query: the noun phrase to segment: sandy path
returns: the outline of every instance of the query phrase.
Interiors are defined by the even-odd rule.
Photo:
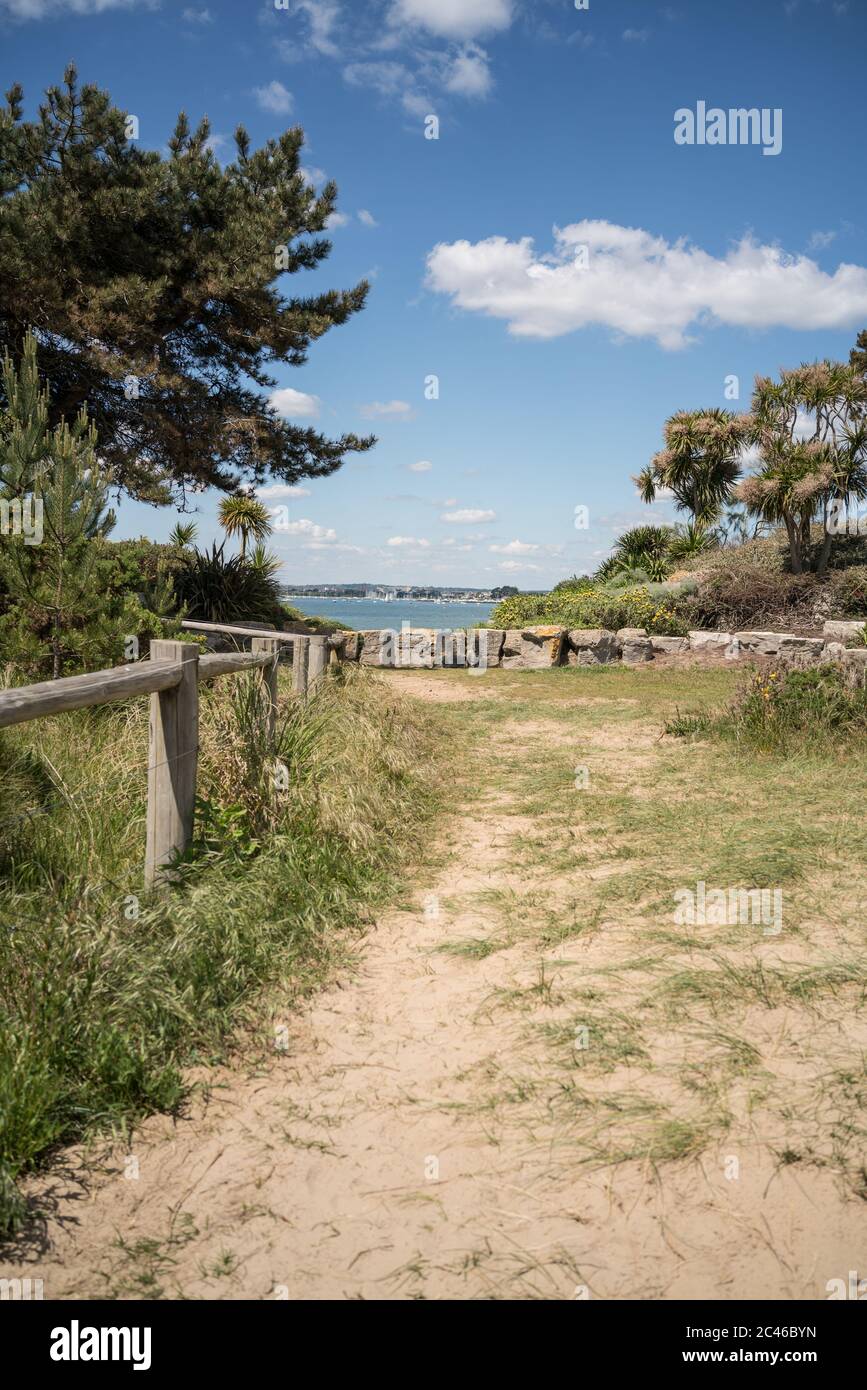
[[[555,976],[617,954],[619,940],[567,941],[541,952],[537,941],[521,939],[479,960],[440,951],[443,941],[503,933],[502,907],[485,896],[492,882],[527,893],[527,871],[512,869],[512,839],[534,829],[499,785],[486,790],[454,830],[451,852],[436,882],[411,884],[405,902],[385,914],[362,948],[358,973],[321,993],[302,1016],[290,1019],[288,1047],[254,1075],[224,1074],[210,1101],[178,1124],[157,1116],[141,1127],[132,1146],[135,1179],[126,1154],[109,1154],[98,1176],[72,1152],[67,1170],[35,1188],[51,1206],[38,1249],[31,1240],[0,1272],[41,1276],[47,1297],[135,1296],[314,1299],[672,1297],[823,1297],[826,1278],[853,1267],[853,1203],[842,1202],[830,1175],[780,1170],[746,1117],[736,1138],[743,1176],[735,1183],[723,1176],[732,1138],[691,1160],[658,1166],[646,1160],[595,1167],[580,1161],[581,1101],[572,1103],[547,1055],[527,1043],[524,1014],[493,1006],[511,991],[533,989],[543,957]],[[489,734],[500,760],[525,756],[522,738],[499,724]],[[654,731],[637,731],[610,755],[652,759]],[[402,687],[422,698],[444,698],[444,683],[406,676]],[[558,882],[545,870],[536,887],[549,898],[576,888],[575,874]],[[864,1204],[854,1204],[863,1249]]]

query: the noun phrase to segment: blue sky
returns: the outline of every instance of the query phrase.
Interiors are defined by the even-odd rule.
[[[867,222],[863,103],[867,0],[681,0],[671,5],[595,0],[579,11],[574,0],[290,0],[208,0],[208,4],[137,0],[0,0],[3,83],[22,82],[29,114],[69,60],[139,119],[142,144],[162,148],[179,109],[210,117],[220,158],[232,157],[231,131],[241,121],[257,143],[296,122],[305,128],[310,179],[335,178],[341,192],[332,255],[320,271],[288,278],[287,293],[373,281],[367,310],[314,346],[303,369],[276,366],[280,408],[331,433],[376,431],[376,449],[293,495],[266,499],[289,508],[289,529],[272,537],[286,578],[537,587],[596,565],[625,526],[674,516],[668,504],[644,507],[630,479],[660,446],[663,421],[675,409],[720,405],[747,409],[753,377],[819,357],[844,358],[867,319]],[[758,144],[675,144],[675,110],[709,107],[781,110],[782,149],[768,156]],[[177,514],[126,502],[116,534],[165,538]],[[200,540],[219,536],[214,495],[199,501]],[[740,379],[740,401],[725,399],[729,376]],[[439,399],[425,399],[425,379],[439,379]],[[429,115],[439,119],[438,140],[424,138]],[[587,507],[589,526],[575,529],[575,507]]]

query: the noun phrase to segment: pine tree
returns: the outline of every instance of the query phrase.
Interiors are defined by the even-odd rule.
[[[74,67],[67,68],[63,87],[49,87],[37,121],[23,121],[23,90],[13,85],[0,109],[0,346],[17,358],[27,328],[39,334],[40,360],[50,384],[49,425],[75,418],[84,402],[99,435],[100,450],[118,485],[138,496],[161,501],[207,485],[233,492],[242,481],[255,486],[270,475],[287,482],[334,472],[349,452],[368,449],[376,440],[349,434],[335,440],[281,419],[268,407],[266,390],[275,385],[271,363],[303,364],[310,344],[363,308],[369,285],[286,299],[278,286],[282,275],[319,267],[332,249],[323,233],[338,193],[331,181],[317,194],[299,168],[304,131],[294,127],[254,152],[243,126],[235,132],[235,158],[222,169],[210,146],[207,118],[194,129],[181,112],[165,156],[128,138],[127,118],[96,85],[78,86]]]
[[[107,507],[110,480],[96,454],[96,434],[83,409],[72,428],[64,421],[50,430],[48,423],[48,392],[39,383],[35,340],[31,334],[25,344],[19,372],[7,354],[2,375],[7,403],[0,432],[0,473],[3,501],[30,497],[40,525],[32,534],[5,534],[0,541],[0,574],[11,606],[3,620],[6,654],[28,661],[37,643],[49,653],[52,678],[59,678],[68,662],[86,658],[91,649],[104,643],[112,605],[97,571],[98,543],[114,528],[115,516]]]

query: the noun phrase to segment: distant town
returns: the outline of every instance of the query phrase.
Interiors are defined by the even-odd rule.
[[[286,584],[284,595],[288,598],[348,598],[392,600],[434,600],[454,602],[494,602],[519,592],[514,586],[504,586],[488,589],[402,585],[389,585],[362,583],[340,584]]]

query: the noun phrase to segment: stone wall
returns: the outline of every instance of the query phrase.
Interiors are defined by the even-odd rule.
[[[783,667],[804,667],[837,660],[862,681],[867,671],[867,646],[848,649],[845,643],[861,640],[866,621],[826,621],[822,637],[803,637],[790,633],[748,630],[732,632],[693,630],[683,637],[655,636],[639,628],[623,628],[616,632],[602,629],[568,629],[557,626],[538,626],[512,630],[480,629],[465,633],[432,629],[376,630],[334,635],[341,659],[371,666],[416,668],[455,667],[482,670],[498,667],[511,670],[535,670],[561,666],[589,666],[615,663],[636,664],[673,657],[701,659],[711,653],[732,660],[755,657],[772,658]]]

